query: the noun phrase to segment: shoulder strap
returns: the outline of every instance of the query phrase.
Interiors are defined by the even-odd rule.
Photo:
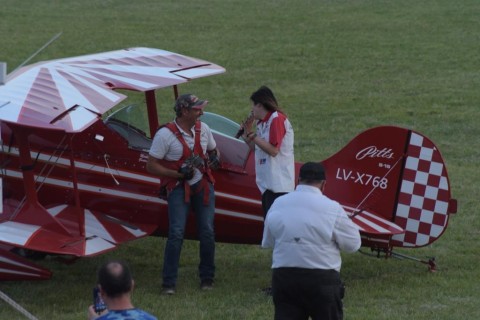
[[[168,128],[176,137],[182,145],[183,147],[183,152],[182,156],[180,160],[186,159],[190,156],[192,152],[185,141],[179,129],[175,123],[174,122],[170,122],[166,124],[165,123],[164,127]]]
[[[194,153],[199,155],[203,158],[205,159],[205,155],[201,146],[201,122],[199,121],[198,120],[195,124],[194,131],[195,129],[195,138],[194,149]]]

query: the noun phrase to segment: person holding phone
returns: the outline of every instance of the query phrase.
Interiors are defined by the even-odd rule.
[[[131,296],[134,286],[134,281],[128,265],[124,262],[119,260],[112,260],[106,262],[99,268],[97,276],[97,285],[100,296],[97,296],[94,292],[94,304],[90,305],[88,309],[88,320],[120,320],[124,319],[153,320],[158,320],[156,317],[138,308],[134,307],[131,300]],[[102,306],[102,299],[107,307],[105,310]]]

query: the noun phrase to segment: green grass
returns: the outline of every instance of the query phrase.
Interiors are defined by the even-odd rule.
[[[298,161],[322,160],[336,152],[358,133],[373,126],[390,124],[408,127],[424,134],[437,144],[446,162],[453,194],[459,200],[459,212],[451,220],[444,236],[427,248],[400,251],[420,258],[435,256],[438,264],[437,273],[428,273],[426,266],[406,260],[370,258],[360,254],[345,255],[342,274],[348,286],[345,302],[346,320],[377,319],[480,319],[480,284],[479,257],[480,221],[475,218],[479,210],[479,152],[480,50],[480,3],[476,0],[375,1],[359,0],[328,1],[324,0],[128,0],[36,1],[0,0],[0,61],[7,61],[10,72],[58,32],[64,32],[61,37],[31,62],[137,46],[155,47],[209,60],[225,67],[227,74],[195,81],[179,88],[183,92],[190,91],[211,101],[208,109],[240,122],[249,112],[249,95],[263,83],[271,86],[282,106],[289,115],[295,130],[295,153]],[[270,252],[261,250],[258,246],[219,244],[217,252],[217,283],[214,291],[206,293],[198,291],[197,266],[197,241],[186,241],[182,255],[178,294],[172,297],[160,296],[162,254],[165,240],[161,238],[149,238],[124,245],[119,250],[100,257],[81,259],[71,265],[61,264],[51,258],[38,262],[55,272],[51,281],[1,283],[0,288],[40,319],[85,319],[98,264],[108,257],[125,257],[134,269],[137,287],[133,303],[165,319],[273,319],[273,303],[258,290],[269,283]],[[0,301],[0,319],[22,319],[22,315]],[[172,102],[160,94],[161,115],[170,119]]]

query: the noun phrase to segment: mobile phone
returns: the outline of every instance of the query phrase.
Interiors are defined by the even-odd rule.
[[[100,291],[98,287],[94,287],[93,290],[93,299],[94,309],[97,314],[99,314],[103,312],[103,311],[107,309],[107,307],[100,294]]]

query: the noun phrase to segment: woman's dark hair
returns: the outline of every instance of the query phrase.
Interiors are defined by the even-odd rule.
[[[266,110],[273,112],[278,111],[283,113],[279,106],[278,105],[277,101],[271,89],[266,86],[261,86],[258,90],[253,93],[252,94],[250,98],[252,102],[256,104],[258,103],[262,104]]]

